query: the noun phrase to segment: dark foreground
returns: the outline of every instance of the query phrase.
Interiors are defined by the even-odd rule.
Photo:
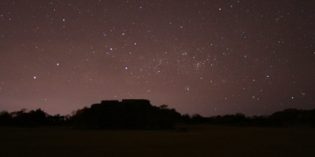
[[[108,157],[117,156],[128,157],[132,156],[139,157],[176,156],[180,157],[225,156],[253,156],[257,157],[284,156],[315,156],[315,129],[273,128],[256,128],[218,127],[194,126],[185,131],[117,131],[77,130],[61,128],[0,128],[0,157],[12,156],[17,157],[27,156],[36,157],[59,157],[64,156],[83,157],[87,156],[92,157],[97,156]]]

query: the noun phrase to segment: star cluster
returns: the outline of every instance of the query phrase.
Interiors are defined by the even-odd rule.
[[[166,104],[183,113],[211,115],[240,112],[248,114],[264,114],[286,108],[314,108],[315,92],[315,23],[314,2],[308,1],[282,0],[275,1],[217,0],[117,0],[113,1],[107,0],[0,0],[0,110],[8,110],[42,108],[51,113],[67,114],[76,109],[106,99],[141,98],[149,99],[156,105]]]

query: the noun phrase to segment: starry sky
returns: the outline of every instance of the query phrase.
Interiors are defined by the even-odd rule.
[[[69,114],[73,111],[104,99],[142,98],[151,100],[154,105],[166,104],[182,113],[209,115],[214,115],[241,112],[249,115],[258,114],[267,114],[286,108],[299,108],[304,109],[315,108],[315,20],[315,1],[283,0],[272,1],[252,0],[0,0],[0,110],[14,111],[24,108],[29,109],[41,108],[52,114]]]

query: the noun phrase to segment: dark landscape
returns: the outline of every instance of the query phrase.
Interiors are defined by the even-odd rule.
[[[315,157],[315,0],[135,0],[0,0],[0,157],[172,157]]]
[[[159,157],[170,156],[186,157],[199,156],[250,156],[265,157],[290,156],[295,157],[297,156],[310,157],[314,156],[314,150],[315,130],[302,128],[272,128],[250,127],[230,127],[218,126],[197,125],[184,127],[190,131],[181,132],[168,130],[160,131],[130,130],[129,131],[121,130],[77,130],[66,128],[6,128],[1,127],[0,134],[0,156],[7,157],[18,157],[22,156],[33,157],[40,157],[45,156],[49,157],[64,156],[76,156],[80,157],[89,156],[138,156],[142,157],[149,156]]]
[[[242,114],[209,117],[182,115],[175,110],[162,106],[158,107],[152,106],[148,100],[142,100],[131,99],[119,101],[106,101],[78,110],[72,115],[65,116],[55,115],[49,115],[40,109],[31,111],[3,112],[0,115],[0,136],[1,156],[115,156],[311,156],[315,155],[314,151],[315,129],[315,110],[305,110],[289,109],[275,113],[269,116],[259,116],[247,117]]]

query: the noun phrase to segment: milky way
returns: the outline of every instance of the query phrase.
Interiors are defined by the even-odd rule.
[[[148,99],[155,105],[166,104],[182,113],[212,115],[241,112],[247,114],[266,114],[286,108],[315,108],[315,30],[315,4],[311,1],[283,0],[272,1],[232,0],[86,0],[1,0],[0,5],[0,110],[12,110],[41,108],[50,113],[68,114],[77,109],[107,99],[141,98]]]

